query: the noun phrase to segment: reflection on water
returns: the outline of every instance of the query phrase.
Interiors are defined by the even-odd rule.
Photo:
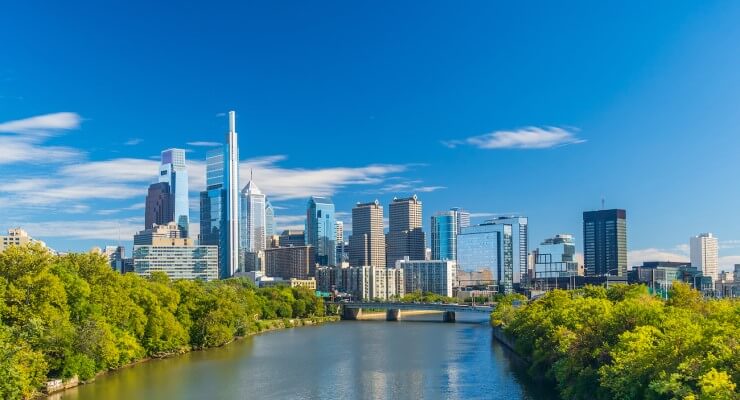
[[[273,332],[251,337],[221,348],[187,354],[179,357],[145,363],[98,378],[95,383],[66,391],[54,396],[54,400],[123,399],[419,399],[540,399],[553,398],[549,390],[539,390],[525,380],[523,370],[501,346],[492,342],[491,331],[486,321],[458,315],[458,324],[440,323],[438,315],[409,317],[401,322],[367,321],[345,322]]]

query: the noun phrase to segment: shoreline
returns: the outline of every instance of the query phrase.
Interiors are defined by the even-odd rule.
[[[146,357],[115,369],[98,372],[95,377],[88,381],[79,381],[76,376],[65,381],[62,381],[58,388],[49,392],[40,391],[39,395],[32,397],[38,399],[61,400],[65,391],[84,385],[94,384],[97,378],[123,370],[123,369],[132,368],[140,364],[152,361],[178,357],[192,352],[203,351],[224,347],[243,339],[265,333],[294,328],[320,325],[340,321],[340,316],[325,316],[323,317],[288,319],[265,320],[256,321],[259,330],[235,337],[230,341],[220,346],[201,348],[192,348],[183,352],[162,357]],[[260,323],[269,323],[268,327],[262,328]]]

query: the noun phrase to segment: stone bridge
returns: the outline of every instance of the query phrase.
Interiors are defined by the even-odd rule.
[[[362,309],[375,309],[386,310],[386,321],[397,321],[401,319],[401,310],[421,310],[438,311],[442,312],[444,322],[455,322],[456,318],[456,313],[461,312],[484,314],[489,316],[494,307],[490,306],[475,306],[454,304],[434,303],[411,303],[389,302],[341,302],[333,304],[341,306],[341,318],[344,320],[357,320],[362,314]]]

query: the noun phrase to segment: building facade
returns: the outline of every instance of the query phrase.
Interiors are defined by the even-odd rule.
[[[336,227],[335,226],[336,236],[336,261],[334,265],[341,265],[342,262],[346,261],[347,257],[346,253],[344,237],[344,223],[341,221],[335,221]]]
[[[336,265],[336,240],[337,236],[335,218],[335,208],[331,199],[324,197],[312,196],[308,201],[306,214],[305,229],[306,244],[314,247],[316,262],[322,265]]]
[[[470,226],[470,213],[458,207],[454,207],[449,210],[454,212],[457,220],[456,224],[458,229],[458,235],[462,229]]]
[[[166,223],[172,221],[176,222],[182,231],[183,236],[189,236],[189,192],[188,175],[185,158],[185,149],[168,149],[161,152],[161,162],[159,176],[159,183],[168,183],[169,189],[169,194],[173,219],[162,222]]]
[[[512,242],[514,254],[513,263],[513,280],[514,284],[522,284],[527,285],[528,272],[531,267],[528,262],[529,247],[528,244],[529,240],[528,229],[528,218],[523,216],[500,216],[487,221],[485,223],[500,224],[507,224],[512,226]]]
[[[266,199],[265,206],[265,220],[266,226],[265,231],[265,235],[268,239],[277,234],[276,230],[275,213],[274,208],[269,200],[270,199]]]
[[[155,225],[138,233],[134,237],[133,266],[133,272],[148,278],[154,272],[164,272],[172,279],[187,279],[191,280],[198,279],[208,281],[218,279],[218,246],[212,245],[195,245],[193,239],[182,236],[181,226],[173,221],[166,225]]]
[[[342,290],[350,294],[359,300],[387,300],[398,299],[404,296],[404,280],[403,269],[368,266],[360,266],[346,268],[346,280],[343,284]]]
[[[172,207],[174,203],[170,190],[170,185],[166,182],[160,182],[149,185],[145,203],[145,229],[150,228],[154,225],[163,225],[176,220],[174,219],[174,211]]]
[[[535,251],[534,279],[533,286],[537,288],[549,288],[548,283],[548,279],[562,277],[570,277],[578,275],[578,266],[576,258],[576,250],[575,241],[572,235],[568,234],[558,234],[551,238],[544,240]]]
[[[422,228],[422,203],[415,194],[411,197],[407,198],[394,198],[389,207],[389,230],[386,236],[386,266],[394,266],[397,261],[405,259],[407,257],[412,260],[425,260],[425,234]]]
[[[8,234],[4,236],[0,236],[0,252],[2,252],[9,247],[14,246],[23,246],[33,244],[37,244],[44,248],[47,248],[45,242],[33,238],[23,229],[19,227],[15,228],[11,228],[8,230]]]
[[[719,250],[718,239],[711,233],[703,233],[690,239],[690,255],[691,265],[696,268],[705,276],[710,276],[714,282],[718,279],[719,261],[718,248]]]
[[[241,193],[240,222],[240,239],[242,252],[248,252],[255,253],[267,248],[266,241],[266,228],[267,224],[266,217],[266,197],[251,179],[244,187]]]
[[[404,283],[404,289],[405,293],[420,292],[424,293],[429,292],[444,296],[453,297],[453,287],[457,281],[456,276],[456,268],[455,261],[445,260],[447,261],[435,260],[412,260],[404,259],[396,262],[396,269],[403,269]]]
[[[284,279],[296,278],[299,279],[307,279],[315,276],[316,265],[315,256],[315,252],[311,246],[296,246],[292,247],[283,247],[264,250],[264,258],[265,274],[270,277],[278,277]]]
[[[278,243],[280,247],[293,247],[304,246],[306,245],[305,234],[304,230],[285,230],[279,235]]]
[[[359,203],[352,209],[352,234],[350,238],[350,254],[349,261],[352,266],[369,266],[384,267],[386,264],[386,251],[383,221],[383,209],[378,200],[368,203]]]
[[[450,211],[440,212],[431,217],[431,260],[457,260],[457,248],[458,220],[457,211]]]
[[[497,290],[504,293],[511,293],[513,289],[513,272],[514,266],[513,229],[511,224],[501,224],[485,223],[478,225],[463,228],[458,236],[458,249],[457,260],[458,270],[471,271],[486,269],[490,271],[494,282],[496,282]]]
[[[611,209],[607,210],[589,211],[583,213],[584,239],[584,259],[586,275],[593,276],[613,275],[626,276],[627,268],[627,236],[626,211],[622,209]]]

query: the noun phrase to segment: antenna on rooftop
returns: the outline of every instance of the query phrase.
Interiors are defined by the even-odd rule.
[[[604,210],[605,208],[605,198],[606,197],[602,196],[601,201],[601,209]]]

